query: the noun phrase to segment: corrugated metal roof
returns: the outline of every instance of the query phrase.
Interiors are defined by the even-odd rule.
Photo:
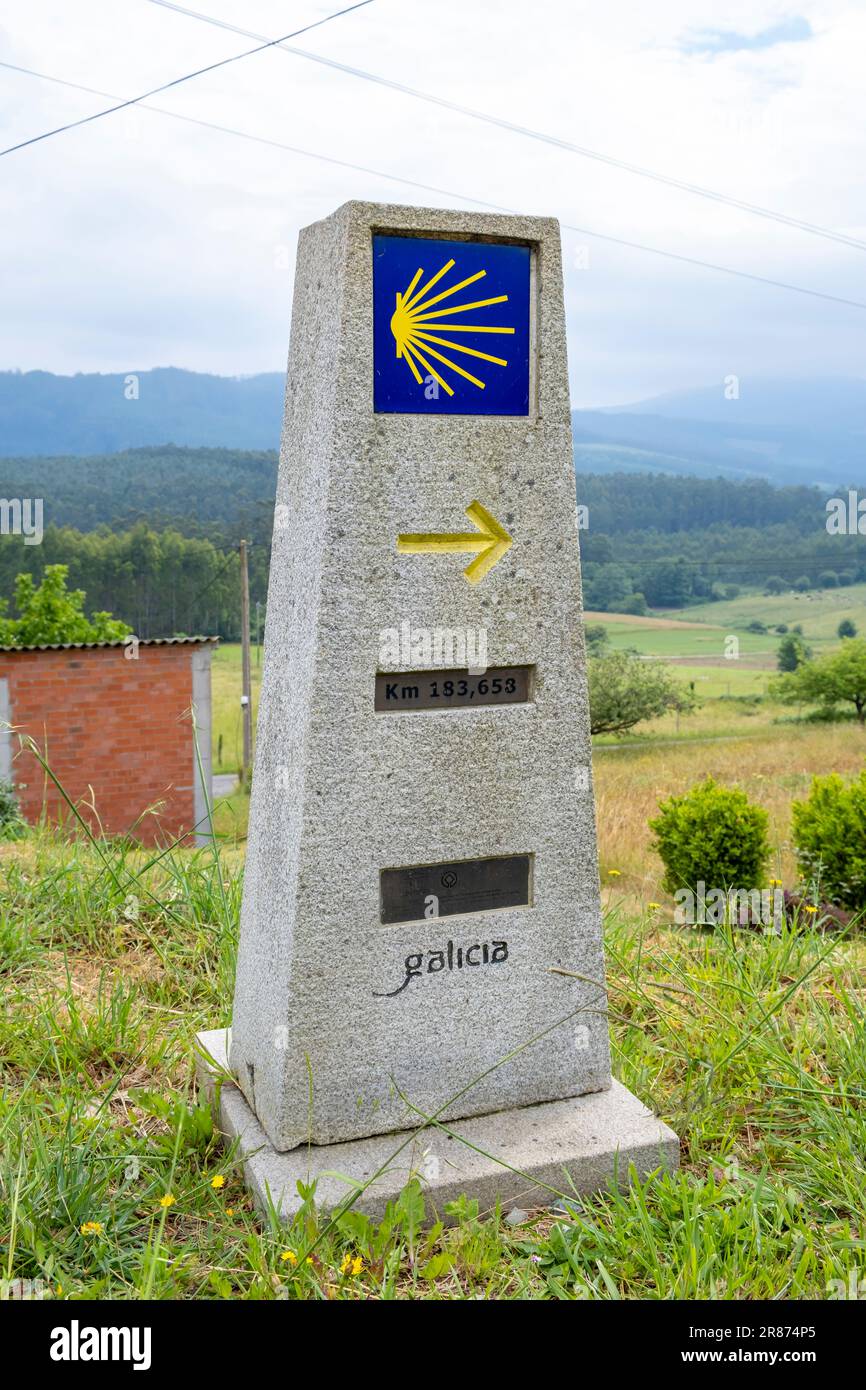
[[[67,643],[41,644],[30,646],[0,646],[0,652],[10,654],[39,651],[78,650],[87,650],[124,647],[131,644],[131,637],[109,641],[86,643]],[[143,647],[154,646],[177,645],[216,644],[221,640],[215,636],[195,636],[191,637],[179,637],[138,639],[138,646]]]

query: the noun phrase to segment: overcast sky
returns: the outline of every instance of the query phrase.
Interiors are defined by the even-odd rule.
[[[576,406],[618,404],[735,375],[861,375],[866,312],[735,278],[600,240],[591,231],[866,302],[866,252],[745,213],[473,119],[274,48],[191,81],[152,100],[168,110],[371,169],[363,173],[140,109],[121,112],[8,155],[0,161],[3,215],[0,219],[0,368],[125,372],[170,365],[231,375],[285,368],[296,231],[351,198],[472,208],[474,199],[558,218],[587,232],[563,230],[573,402]],[[866,240],[866,126],[862,117],[866,5],[853,3],[759,0],[531,0],[378,0],[296,40],[306,50],[677,178]],[[0,60],[126,98],[254,45],[254,41],[142,0],[1,0]],[[111,104],[98,97],[0,68],[0,122],[3,148]],[[273,38],[341,8],[341,0],[188,0],[188,7]],[[433,185],[444,192],[426,193],[398,179]]]

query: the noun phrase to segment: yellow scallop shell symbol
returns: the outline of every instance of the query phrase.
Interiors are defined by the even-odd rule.
[[[450,259],[419,289],[415,289],[425,272],[419,268],[405,291],[396,293],[396,307],[390,323],[396,346],[396,356],[405,361],[419,385],[424,384],[418,365],[437,382],[450,397],[455,393],[442,371],[454,373],[479,389],[484,389],[485,382],[438,350],[436,346],[499,366],[507,366],[507,360],[438,335],[444,332],[452,334],[488,334],[513,335],[515,328],[463,323],[439,322],[453,315],[479,310],[509,300],[506,294],[441,308],[433,308],[486,276],[486,270],[481,270],[428,298],[429,293],[455,267],[455,259]],[[441,364],[443,370],[437,370],[429,358]]]

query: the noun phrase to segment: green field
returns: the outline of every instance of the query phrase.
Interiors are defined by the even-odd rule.
[[[774,597],[755,592],[742,594],[738,599],[657,612],[644,618],[596,612],[586,613],[587,624],[604,626],[612,649],[634,649],[643,655],[681,664],[689,662],[718,667],[721,673],[712,693],[739,693],[733,673],[742,662],[747,667],[774,670],[780,635],[774,630],[777,625],[802,626],[804,639],[819,654],[837,644],[837,626],[844,617],[852,620],[860,633],[866,633],[866,584],[802,594],[787,593]],[[740,646],[737,660],[726,658],[726,639],[735,635]],[[748,624],[757,619],[771,629],[765,633],[748,632]]]
[[[213,766],[215,773],[236,772],[240,770],[242,758],[241,685],[241,643],[226,643],[220,645],[213,657],[212,668]],[[261,666],[256,664],[256,652],[253,648],[251,670],[254,731],[261,679]]]
[[[725,639],[730,635],[737,635],[741,655],[774,664],[776,646],[779,640],[777,634],[755,634],[731,627],[703,624],[694,626],[671,619],[668,626],[651,626],[636,618],[625,621],[613,621],[615,615],[592,614],[587,617],[588,624],[605,626],[612,649],[634,649],[645,655],[667,660],[679,659],[698,659],[723,665],[736,665],[725,660]]]
[[[775,597],[758,592],[744,593],[736,599],[691,606],[685,609],[666,611],[659,616],[717,625],[731,632],[742,633],[750,621],[757,618],[772,627],[783,622],[790,627],[801,623],[806,641],[817,644],[835,641],[838,623],[844,618],[852,619],[861,633],[866,632],[866,583],[851,586],[812,591],[802,594],[787,592]],[[773,633],[773,646],[779,640]]]
[[[866,583],[802,595],[787,593],[776,597],[752,592],[733,600],[662,612],[646,617],[587,612],[586,623],[605,626],[612,649],[634,649],[642,655],[673,663],[678,679],[693,683],[703,709],[678,721],[672,717],[653,723],[652,736],[667,737],[673,732],[685,737],[736,732],[736,718],[751,719],[755,711],[735,712],[730,708],[708,709],[705,702],[723,697],[766,695],[768,681],[775,673],[779,634],[772,630],[764,634],[747,632],[748,623],[758,618],[772,628],[781,623],[802,625],[805,640],[819,653],[837,644],[836,628],[843,617],[852,619],[861,633],[866,633]],[[222,644],[215,655],[213,665],[214,771],[238,771],[241,763],[241,645]],[[252,672],[254,717],[257,709],[261,667],[256,664],[254,650]],[[737,636],[740,657],[731,660],[725,656],[727,637]],[[764,712],[767,718],[786,714],[780,708]],[[648,727],[637,732],[649,736]]]

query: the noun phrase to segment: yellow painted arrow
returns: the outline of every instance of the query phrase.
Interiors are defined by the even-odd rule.
[[[510,548],[513,543],[511,536],[476,499],[466,509],[466,514],[478,529],[474,532],[458,533],[420,533],[400,534],[397,539],[398,552],[410,554],[433,553],[474,553],[476,557],[464,570],[465,577],[471,583],[478,583],[498,562]]]

